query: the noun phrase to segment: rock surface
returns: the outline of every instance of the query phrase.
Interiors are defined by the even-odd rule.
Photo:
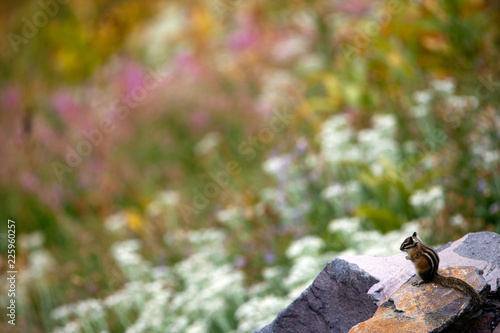
[[[492,232],[480,232],[469,234],[454,242],[448,243],[437,250],[440,258],[440,263],[439,268],[443,269],[447,267],[466,266],[471,266],[483,271],[483,276],[487,284],[489,284],[492,292],[496,292],[500,290],[500,235]],[[404,258],[406,254],[402,253],[389,257],[355,256],[339,256],[344,260],[356,264],[371,275],[375,277],[380,281],[369,289],[369,293],[377,299],[379,305],[397,290],[403,284],[415,274],[414,268],[412,263]]]
[[[377,309],[377,305],[384,305],[385,309],[401,309],[403,297],[396,300],[394,293],[400,289],[404,296],[413,302],[422,302],[419,306],[431,306],[427,303],[448,299],[449,303],[438,310],[433,316],[441,319],[449,315],[467,312],[468,297],[458,291],[429,284],[420,286],[421,290],[414,290],[415,287],[405,284],[416,274],[410,261],[404,259],[405,254],[401,253],[390,257],[354,256],[342,256],[330,262],[303,293],[285,309],[280,312],[273,322],[255,333],[285,332],[289,333],[322,332],[347,332],[356,325],[372,317]],[[447,244],[438,250],[441,261],[440,268],[443,275],[448,274],[459,277],[463,277],[478,290],[487,284],[492,291],[500,294],[500,235],[490,232],[471,233],[452,243]],[[418,299],[413,299],[416,292],[421,292],[425,290],[436,296],[430,300],[422,295]],[[483,271],[483,277],[478,277],[467,265]],[[390,296],[394,303],[385,302]],[[393,322],[394,327],[398,327],[398,323]],[[445,269],[452,266],[451,270]]]
[[[472,306],[470,297],[455,289],[443,287],[432,283],[423,284],[418,286],[413,286],[412,283],[421,279],[414,277],[393,294],[378,309],[372,318],[355,326],[349,331],[350,333],[369,332],[442,332],[448,329],[452,329],[459,322],[461,331],[465,331],[465,322],[461,320],[470,313]],[[445,276],[454,276],[466,281],[478,291],[487,291],[489,287],[473,267],[453,267],[439,272]]]
[[[374,298],[367,294],[368,289],[378,281],[355,265],[338,258],[328,263],[314,281],[298,298],[282,311],[272,323],[257,331],[259,333],[279,332],[316,333],[346,332],[354,325],[371,317],[377,308]]]

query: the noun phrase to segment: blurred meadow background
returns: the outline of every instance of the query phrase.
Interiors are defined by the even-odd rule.
[[[16,221],[17,314],[15,327],[8,324],[2,311],[1,332],[116,332],[229,333],[250,332],[265,325],[304,290],[327,263],[341,253],[384,255],[398,254],[400,242],[416,229],[430,244],[439,245],[470,232],[486,230],[500,232],[500,52],[500,5],[494,0],[339,0],[287,1],[233,0],[179,1],[25,0],[0,3],[0,120],[1,130],[0,209],[3,228],[0,232],[1,303],[4,310],[7,303],[7,218]]]

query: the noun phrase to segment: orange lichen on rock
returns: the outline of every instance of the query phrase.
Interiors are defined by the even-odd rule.
[[[416,275],[396,291],[391,297],[381,304],[372,318],[353,327],[349,333],[362,332],[410,332],[415,333],[432,331],[439,328],[447,327],[460,317],[466,314],[471,307],[471,298],[456,289],[441,286],[434,283],[427,283],[413,287],[412,282],[420,280]],[[453,276],[466,281],[477,290],[481,290],[486,285],[473,267],[451,267],[438,272],[445,276]]]

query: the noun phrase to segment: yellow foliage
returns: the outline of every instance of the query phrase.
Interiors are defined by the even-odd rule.
[[[141,232],[143,228],[143,224],[144,220],[142,216],[138,213],[135,211],[128,210],[130,211],[127,211],[126,216],[127,225],[132,231],[137,232]]]
[[[342,103],[342,96],[341,92],[340,83],[338,79],[335,76],[331,75],[327,75],[324,80],[323,83],[326,90],[328,94],[330,103],[335,107],[339,107]]]
[[[191,14],[191,20],[194,34],[200,37],[208,37],[212,33],[214,29],[215,23],[212,17],[209,12],[203,7],[196,7]]]

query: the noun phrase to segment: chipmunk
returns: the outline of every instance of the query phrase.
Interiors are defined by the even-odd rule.
[[[436,251],[432,248],[424,244],[415,231],[412,236],[405,239],[401,245],[400,250],[409,254],[405,258],[413,263],[417,274],[421,279],[421,281],[411,283],[415,286],[425,283],[433,282],[443,286],[457,289],[471,297],[475,305],[481,305],[481,298],[475,289],[463,280],[453,277],[446,277],[439,274],[437,272],[439,264],[439,257]]]

